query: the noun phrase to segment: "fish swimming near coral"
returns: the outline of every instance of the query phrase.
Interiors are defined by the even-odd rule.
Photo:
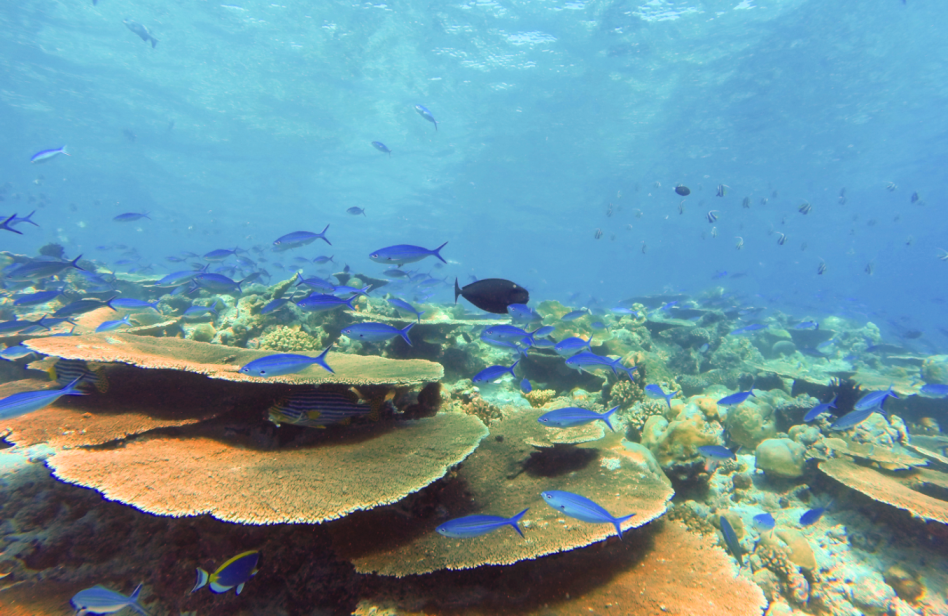
[[[744,552],[739,540],[732,526],[724,516],[720,516],[719,520],[722,533],[728,550],[735,558],[741,567],[743,567],[743,556]]]
[[[297,373],[314,364],[318,365],[331,373],[335,373],[325,360],[327,354],[332,348],[332,344],[316,357],[294,354],[275,354],[259,358],[250,362],[239,369],[239,373],[262,378],[267,378]]]
[[[100,393],[106,393],[109,388],[109,382],[102,367],[98,366],[90,367],[84,360],[72,360],[60,358],[48,371],[51,380],[55,381],[61,385],[66,386],[73,382],[77,383],[76,387],[84,391],[89,391],[93,388]]]
[[[307,245],[313,242],[317,239],[321,239],[331,246],[331,242],[326,237],[326,233],[330,225],[327,224],[323,231],[319,233],[304,231],[293,232],[282,236],[273,242],[273,251],[280,252]]]
[[[887,390],[871,392],[860,398],[854,405],[854,411],[863,411],[877,408],[881,410],[886,399],[890,397],[900,399],[893,390],[891,385]]]
[[[61,390],[45,390],[22,392],[0,399],[0,420],[18,417],[44,408],[57,400],[64,395],[87,395],[76,387],[78,378]]]
[[[834,395],[831,401],[819,404],[808,411],[802,420],[806,423],[814,421],[819,416],[825,413],[830,412],[829,409],[836,409],[835,403],[837,399],[838,395]]]
[[[71,603],[76,612],[76,616],[111,614],[121,611],[127,607],[144,616],[149,615],[138,602],[143,584],[139,584],[129,596],[106,588],[99,585],[80,591],[71,599]]]
[[[359,397],[353,398],[351,392],[342,392],[320,387],[291,394],[276,403],[268,409],[268,419],[278,427],[285,424],[322,429],[329,425],[348,424],[354,419],[366,418],[374,421],[379,419],[379,412]]]
[[[725,447],[717,445],[706,445],[697,447],[697,451],[703,456],[717,460],[736,459],[735,453],[729,449]]]
[[[851,429],[857,426],[869,418],[873,414],[877,412],[881,412],[881,409],[875,408],[859,411],[855,410],[842,416],[829,426],[829,431],[839,431]]]
[[[451,520],[440,525],[436,528],[436,532],[445,536],[455,538],[464,538],[473,537],[485,534],[506,526],[510,526],[523,538],[523,533],[519,527],[519,523],[529,509],[528,508],[509,518],[505,518],[501,516],[485,515],[471,515]]]
[[[920,388],[918,395],[930,398],[943,398],[948,396],[948,385],[942,384],[926,384]]]
[[[753,389],[745,392],[739,392],[723,397],[716,402],[720,406],[737,406],[744,402],[749,397],[754,396]]]
[[[524,378],[521,382],[520,386],[522,393],[527,394],[532,391],[532,387],[528,379]],[[0,352],[0,356],[2,356],[2,352]]]
[[[568,407],[554,410],[541,415],[538,419],[539,423],[547,427],[564,428],[569,428],[587,424],[599,420],[603,421],[614,433],[614,428],[610,422],[610,418],[619,410],[620,406],[616,406],[611,409],[601,414],[591,410],[578,407]]]
[[[122,319],[105,321],[100,324],[95,330],[95,333],[98,333],[114,331],[123,326],[133,326],[129,319],[130,319],[130,315],[125,315]]]
[[[195,585],[192,589],[192,593],[207,585],[212,592],[217,594],[224,593],[236,587],[236,594],[240,595],[246,582],[258,572],[260,555],[259,551],[249,551],[237,555],[228,560],[211,574],[200,568],[196,569],[197,577]]]
[[[309,312],[322,312],[331,310],[342,307],[346,307],[351,310],[355,310],[354,302],[358,296],[351,297],[347,300],[332,295],[320,294],[312,294],[295,303],[300,308]]]
[[[514,370],[521,360],[517,359],[510,367],[495,365],[484,369],[471,379],[474,384],[482,383],[490,383],[498,380],[505,375],[508,374],[516,378]]]
[[[776,524],[775,520],[771,514],[766,512],[754,516],[752,519],[754,527],[761,531],[768,531],[773,529]]]
[[[599,367],[608,367],[612,369],[614,375],[618,376],[620,370],[628,375],[630,380],[634,380],[634,372],[637,367],[625,368],[622,364],[622,358],[620,357],[614,360],[608,357],[600,356],[591,352],[581,352],[568,358],[565,362],[568,367],[584,372]]]
[[[670,410],[671,408],[671,399],[678,395],[681,392],[677,391],[667,394],[666,394],[660,385],[656,384],[647,384],[644,389],[646,395],[651,398],[659,398],[665,400]]]
[[[78,265],[78,261],[83,257],[80,255],[71,261],[59,260],[50,261],[44,260],[35,260],[4,270],[2,277],[7,280],[15,282],[25,282],[34,280],[38,280],[59,274],[68,268],[72,268],[85,271]]]
[[[811,509],[802,514],[799,520],[800,525],[804,527],[812,525],[819,521],[829,507],[829,504],[825,507],[819,507]]]
[[[459,297],[463,297],[475,306],[487,312],[498,314],[508,314],[508,307],[512,304],[526,304],[529,300],[529,292],[519,285],[511,281],[503,279],[484,279],[476,281],[461,288],[456,278],[454,290],[456,304]]]
[[[370,254],[369,258],[377,263],[388,264],[393,264],[399,266],[420,261],[429,256],[434,256],[447,265],[447,261],[441,256],[440,252],[448,242],[445,242],[434,249],[427,249],[419,246],[409,245],[396,245],[387,247],[377,250]]]
[[[615,517],[605,509],[593,501],[580,495],[563,491],[551,490],[540,493],[544,500],[550,506],[568,516],[588,523],[609,523],[613,524],[620,539],[622,535],[621,525],[635,515],[634,513],[619,518]]]
[[[403,299],[395,298],[388,299],[389,304],[396,308],[396,310],[403,312],[408,312],[416,316],[418,324],[420,323],[420,319],[424,312],[418,310],[411,304]]]
[[[591,349],[590,348],[591,341],[578,337],[571,337],[563,340],[556,344],[554,347],[555,352],[562,356],[570,356],[582,351]]]
[[[363,340],[369,342],[385,342],[397,336],[401,336],[408,345],[412,346],[408,333],[415,324],[410,322],[404,329],[399,329],[388,324],[371,322],[365,322],[347,326],[342,329],[341,333],[354,340]]]

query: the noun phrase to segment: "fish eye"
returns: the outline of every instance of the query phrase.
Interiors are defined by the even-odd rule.
[[[378,253],[373,253],[375,254],[370,255],[370,258],[378,258]]]

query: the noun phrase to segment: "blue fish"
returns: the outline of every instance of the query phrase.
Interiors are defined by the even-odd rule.
[[[10,268],[4,271],[3,278],[10,281],[17,282],[25,282],[34,280],[38,280],[56,275],[71,267],[81,271],[85,271],[76,264],[82,258],[81,254],[72,261],[58,260],[50,261],[36,260]]]
[[[205,306],[193,305],[186,309],[182,316],[187,317],[201,317],[210,315],[214,318],[218,317],[218,313],[215,306]]]
[[[193,271],[179,271],[165,276],[156,282],[155,282],[153,286],[158,287],[176,287],[184,285],[191,281],[199,272]]]
[[[774,518],[769,512],[756,515],[752,518],[754,527],[761,531],[768,531],[773,529],[776,523]]]
[[[422,247],[410,245],[396,245],[380,249],[370,254],[370,259],[378,263],[387,264],[402,265],[419,261],[429,256],[434,256],[447,265],[447,261],[440,255],[440,250],[449,242],[446,242],[435,249],[431,250]]]
[[[568,313],[561,317],[561,321],[565,321],[567,322],[575,320],[589,314],[588,310],[584,308],[585,309],[574,310]]]
[[[629,368],[625,368],[621,363],[621,357],[614,360],[607,357],[603,357],[590,352],[582,352],[568,358],[565,362],[568,367],[582,371],[595,367],[603,366],[610,367],[615,375],[618,376],[618,371],[621,370],[629,376],[630,380],[634,380],[633,373],[636,369],[635,367]]]
[[[597,420],[601,420],[609,427],[611,431],[615,431],[609,419],[621,406],[616,406],[609,410],[601,414],[594,411],[578,407],[568,407],[550,411],[540,416],[537,420],[546,427],[569,428],[587,424]]]
[[[518,341],[528,336],[527,332],[521,328],[512,325],[502,324],[488,326],[482,332],[480,338],[485,341]]]
[[[111,302],[116,298],[113,297],[108,300],[88,299],[77,300],[58,309],[53,314],[54,317],[69,317],[82,314],[104,307],[108,307],[114,311],[116,310]]]
[[[140,213],[125,213],[118,215],[113,218],[113,221],[120,222],[130,222],[139,220],[145,218],[151,220],[149,216],[147,211],[144,211]]]
[[[370,342],[384,342],[396,336],[401,336],[408,345],[412,346],[407,332],[416,324],[410,323],[402,330],[387,324],[374,322],[365,322],[344,327],[340,332],[352,339],[364,340]]]
[[[250,362],[239,369],[240,373],[262,378],[274,377],[297,373],[314,364],[318,365],[331,373],[335,373],[324,359],[333,346],[329,346],[317,358],[294,354],[275,354],[259,358]]]
[[[800,525],[806,527],[814,524],[819,521],[828,507],[817,507],[819,508],[814,508],[807,511],[800,517],[799,521]]]
[[[753,389],[745,392],[739,392],[726,396],[716,402],[720,406],[736,406],[741,404],[749,397],[754,396]]]
[[[520,387],[521,385],[521,391],[526,394],[532,392],[532,387],[528,379],[524,378],[521,382]],[[0,352],[0,356],[2,356],[4,352]]]
[[[138,602],[142,587],[140,583],[129,596],[108,589],[100,585],[80,591],[71,599],[71,604],[76,611],[76,616],[82,616],[88,614],[110,614],[118,612],[128,607],[144,616],[149,615]]]
[[[10,225],[15,225],[23,223],[28,223],[35,226],[39,227],[39,225],[30,218],[36,213],[36,209],[28,215],[24,217],[19,217],[15,214],[5,222]],[[16,230],[12,229],[7,229],[12,231],[17,232]]]
[[[56,298],[63,293],[61,290],[57,291],[50,290],[19,296],[18,295],[14,302],[14,306],[31,306],[46,303]]]
[[[242,293],[241,285],[247,280],[235,281],[228,277],[221,274],[205,272],[195,275],[192,279],[193,283],[202,288],[213,293],[225,293],[230,294],[234,292]]]
[[[826,403],[822,403],[814,407],[805,414],[803,420],[806,424],[813,421],[822,414],[829,412],[829,409],[836,409],[835,403],[838,396],[835,394],[831,401]]]
[[[312,263],[319,265],[324,264],[330,262],[334,262],[334,256],[328,256],[319,256],[313,259]]]
[[[297,276],[298,281],[296,286],[305,286],[315,290],[321,291],[324,293],[332,294],[336,287],[332,282],[319,277],[312,277],[304,279],[298,271]]]
[[[435,125],[436,131],[438,130],[438,123],[428,109],[421,105],[415,105],[414,107],[417,113],[418,113],[425,119]]]
[[[33,163],[41,163],[49,160],[61,154],[68,156],[70,156],[65,145],[60,148],[43,150],[36,153],[29,159]]]
[[[871,392],[860,398],[854,405],[854,411],[863,411],[876,408],[883,409],[883,404],[888,397],[899,398],[890,386],[887,390]]]
[[[420,311],[406,301],[398,298],[393,298],[388,300],[389,304],[396,308],[398,311],[405,312],[409,312],[415,315],[419,324],[420,320],[425,311]]]
[[[390,149],[383,143],[379,141],[374,141],[370,144],[381,152],[385,153],[390,155],[392,153]]]
[[[555,328],[551,326],[541,326],[535,330],[527,333],[520,341],[520,343],[528,347],[537,345],[538,341],[537,338],[552,334],[555,330]]]
[[[769,326],[762,324],[752,324],[731,331],[728,335],[738,335],[752,332],[767,328]]]
[[[522,538],[524,536],[518,524],[529,509],[527,508],[510,518],[488,515],[471,515],[451,520],[440,525],[436,528],[436,532],[445,536],[455,538],[465,538],[483,535],[508,525],[512,527]]]
[[[878,408],[870,408],[870,409],[859,411],[853,411],[842,416],[829,426],[829,430],[834,431],[848,430],[855,427],[865,421],[873,414],[877,412],[883,412]]]
[[[232,250],[222,249],[217,249],[206,253],[203,257],[206,261],[215,262],[219,262],[224,261],[228,256],[236,255],[240,248],[236,248]]]
[[[591,349],[590,348],[591,341],[576,337],[571,337],[563,340],[556,344],[554,347],[555,352],[562,356],[570,356],[582,351]]]
[[[598,330],[602,330],[606,329],[607,326],[601,321],[592,322],[590,326],[594,329]]]
[[[635,514],[631,514],[618,518],[614,517],[605,509],[593,501],[580,495],[563,491],[551,490],[540,493],[546,503],[555,509],[561,511],[566,515],[590,523],[610,523],[614,525],[618,536],[622,538],[621,524],[632,518]]]
[[[346,300],[331,295],[319,294],[312,294],[296,303],[299,308],[311,312],[321,312],[331,310],[342,307],[346,307],[351,310],[356,309],[353,303],[357,298],[357,296]]]
[[[261,314],[267,314],[275,311],[287,304],[289,300],[286,298],[279,298],[271,301],[267,304],[261,309]]]
[[[198,567],[196,571],[197,576],[195,585],[192,589],[192,593],[207,585],[213,593],[224,593],[235,587],[238,596],[242,591],[246,582],[258,572],[259,551],[249,551],[237,555],[223,563],[215,572],[209,573]]]
[[[154,309],[155,311],[161,313],[157,306],[158,302],[159,301],[149,302],[142,300],[130,298],[116,298],[111,300],[111,304],[114,308],[123,309]]]
[[[353,207],[347,208],[346,212],[352,215],[361,215],[366,216],[364,208],[360,208],[355,206],[351,206]]]
[[[507,306],[507,311],[513,321],[518,322],[524,322],[528,323],[534,321],[539,321],[542,317],[538,313],[528,306],[524,304],[511,304]]]
[[[122,326],[134,326],[129,320],[131,315],[125,315],[122,319],[105,321],[98,326],[95,330],[95,333],[107,332],[116,330]]]
[[[361,296],[367,296],[370,289],[370,285],[360,288],[355,288],[350,286],[342,285],[333,287],[332,293],[337,294],[344,294],[349,293]]]
[[[735,557],[741,567],[743,567],[743,550],[735,532],[729,522],[724,516],[720,516],[720,523],[722,534],[729,552]]]
[[[0,420],[11,419],[44,408],[57,400],[64,395],[86,395],[76,387],[79,379],[75,379],[61,390],[43,390],[17,393],[0,400]]]
[[[919,389],[918,395],[930,398],[943,398],[948,396],[948,385],[942,384],[926,384]]]
[[[669,409],[671,409],[670,401],[680,393],[678,390],[669,394],[666,394],[659,384],[650,384],[645,386],[644,390],[646,395],[651,398],[660,398],[665,399]]]
[[[325,235],[330,225],[327,224],[323,231],[319,233],[304,231],[293,232],[282,236],[273,242],[274,251],[279,252],[307,245],[311,243],[317,239],[321,239],[331,246],[331,242],[325,237]]]
[[[736,454],[726,447],[715,445],[698,446],[697,448],[698,452],[704,456],[717,460],[736,459]]]
[[[471,379],[473,383],[488,383],[497,381],[503,376],[508,373],[515,378],[516,378],[514,371],[520,360],[518,358],[509,368],[504,366],[495,365],[484,369]]]

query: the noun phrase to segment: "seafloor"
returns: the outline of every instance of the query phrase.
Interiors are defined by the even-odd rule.
[[[0,614],[35,616],[72,613],[70,597],[97,583],[126,594],[143,581],[142,603],[150,615],[496,614],[909,615],[948,614],[948,440],[940,431],[948,401],[915,395],[925,383],[948,383],[948,356],[922,356],[883,342],[877,327],[829,316],[816,331],[792,326],[817,315],[767,314],[764,329],[733,335],[756,311],[714,290],[701,297],[636,297],[623,313],[560,320],[569,308],[548,300],[535,307],[555,342],[572,335],[591,337],[592,350],[637,368],[634,382],[609,370],[575,372],[547,344],[529,350],[518,363],[517,378],[475,387],[470,378],[489,365],[510,365],[520,354],[479,341],[486,319],[453,305],[427,304],[408,345],[398,337],[384,344],[359,343],[339,334],[347,324],[364,321],[410,324],[385,301],[385,286],[358,300],[357,309],[305,314],[292,304],[263,315],[264,305],[292,291],[292,282],[248,286],[241,297],[201,294],[193,303],[218,310],[195,321],[181,315],[193,300],[153,286],[152,279],[119,276],[123,297],[159,299],[158,310],[114,311],[104,307],[81,316],[71,337],[67,325],[48,332],[5,336],[6,345],[24,343],[37,355],[0,365],[0,396],[58,386],[48,374],[76,359],[88,374],[89,396],[65,396],[47,408],[3,422],[0,573]],[[269,422],[268,410],[278,399],[315,386],[361,399],[373,417],[319,429]],[[262,563],[241,593],[190,592],[197,566],[212,571],[230,556],[259,549]],[[248,361],[276,351],[316,354],[331,344],[331,374],[319,368],[264,381],[237,372]],[[634,513],[620,542],[611,524],[582,523],[546,505],[539,493],[553,489],[583,494],[617,516]],[[522,538],[508,527],[475,538],[453,539],[435,533],[436,525],[473,512],[510,516],[527,507]],[[543,412],[570,405],[603,412],[619,405],[611,433],[602,421],[569,429],[547,429],[536,420]],[[891,387],[899,396],[852,430],[829,429],[866,392]],[[709,461],[696,448],[722,444],[738,451],[735,460]],[[99,323],[129,313],[134,326],[124,331],[93,334]],[[837,396],[835,412],[804,424],[806,411]],[[755,395],[735,407],[717,404],[728,394],[753,388]],[[678,393],[670,402],[645,396],[645,383]],[[774,530],[757,529],[752,518],[768,511],[777,520]],[[727,547],[720,531],[723,516],[741,544]],[[800,525],[804,511],[826,509],[815,524]],[[37,318],[59,305],[55,302],[32,315],[19,310],[18,318]],[[522,377],[533,387],[522,394]]]

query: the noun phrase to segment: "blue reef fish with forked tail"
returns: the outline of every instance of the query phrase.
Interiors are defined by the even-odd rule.
[[[571,337],[563,340],[556,344],[554,347],[555,352],[562,356],[571,356],[583,351],[588,351],[590,348],[591,341],[578,337]]]
[[[732,526],[724,516],[720,516],[719,520],[722,533],[728,550],[735,558],[741,567],[743,567],[743,556],[744,552],[739,540]]]
[[[883,411],[883,405],[886,399],[890,397],[900,399],[893,390],[891,385],[887,390],[871,392],[860,398],[854,405],[854,411],[864,411],[877,408]]]
[[[593,368],[603,366],[611,368],[614,374],[618,377],[618,371],[621,370],[629,376],[630,380],[634,380],[633,372],[637,369],[634,366],[630,368],[625,368],[621,363],[622,359],[621,357],[614,360],[608,357],[599,356],[591,352],[582,352],[568,358],[565,362],[568,367],[579,370],[580,372],[587,371]]]
[[[436,532],[445,536],[455,538],[465,538],[479,536],[509,525],[522,537],[524,536],[518,524],[529,509],[528,508],[509,518],[490,515],[471,515],[451,520],[440,525],[436,528]]]
[[[570,517],[591,523],[609,523],[613,524],[620,539],[622,538],[621,524],[632,518],[635,514],[631,514],[619,518],[615,517],[602,507],[593,501],[580,495],[563,491],[551,490],[540,493],[548,505]]]
[[[735,453],[729,449],[725,447],[717,445],[706,445],[697,447],[697,451],[703,456],[717,460],[736,459]]]
[[[424,311],[419,311],[412,305],[406,301],[398,298],[393,298],[388,300],[389,304],[396,308],[399,312],[408,312],[415,315],[419,324],[420,322],[420,318],[424,313]]]
[[[516,378],[514,371],[520,360],[518,359],[509,367],[495,365],[484,369],[471,379],[474,384],[483,383],[490,383],[498,380],[506,374],[509,374],[515,378]]]
[[[250,362],[239,369],[239,373],[262,378],[267,378],[297,373],[315,364],[334,374],[333,370],[324,359],[333,346],[329,346],[317,358],[295,354],[276,354],[262,357]]]
[[[95,333],[98,333],[114,331],[123,326],[133,326],[129,319],[130,319],[130,315],[125,315],[122,319],[105,321],[103,322],[96,328]]]
[[[246,582],[257,573],[260,555],[259,551],[249,551],[237,555],[225,562],[214,573],[209,573],[198,567],[196,571],[197,577],[195,585],[192,589],[192,593],[207,585],[213,593],[224,593],[236,587],[236,594],[240,595]]]
[[[408,345],[412,346],[408,333],[415,324],[410,322],[404,329],[399,329],[388,324],[372,322],[365,322],[347,326],[342,329],[341,333],[352,339],[356,339],[371,342],[385,342],[397,336],[401,336]]]
[[[431,250],[419,246],[409,245],[396,245],[383,248],[376,251],[370,254],[370,259],[378,263],[387,264],[394,264],[400,266],[409,263],[420,261],[429,256],[434,256],[447,265],[447,261],[441,256],[440,252],[448,242],[446,242],[436,248]]]
[[[127,607],[144,616],[149,616],[138,602],[142,587],[140,583],[129,596],[108,589],[100,585],[80,591],[71,599],[71,603],[76,612],[76,616],[111,614],[119,612]]]
[[[621,406],[616,406],[611,409],[601,414],[591,410],[578,407],[568,407],[550,411],[542,415],[538,418],[538,422],[547,427],[564,428],[569,428],[587,424],[599,420],[603,421],[611,431],[615,431],[609,420]]]
[[[415,105],[414,107],[417,113],[418,113],[425,119],[435,125],[436,131],[438,130],[438,123],[435,119],[432,114],[428,109],[421,105]]]
[[[44,390],[24,392],[9,396],[0,400],[0,420],[15,418],[44,408],[57,400],[64,395],[84,395],[86,394],[77,388],[78,378],[63,389],[59,390]]]
[[[319,294],[312,294],[296,303],[299,308],[309,312],[322,312],[331,310],[342,307],[346,307],[351,310],[355,310],[354,302],[358,296],[355,296],[346,300],[333,295]]]
[[[11,269],[4,270],[2,277],[7,280],[15,282],[25,282],[34,280],[38,280],[56,275],[69,268],[74,268],[78,270],[85,271],[76,264],[83,257],[80,255],[71,261],[58,260],[52,261],[36,260],[16,266]]]
[[[273,251],[280,252],[308,245],[317,239],[321,239],[331,246],[331,242],[325,237],[325,235],[330,225],[327,224],[323,231],[319,233],[304,231],[299,231],[287,234],[279,238],[273,242]]]
[[[383,143],[379,141],[374,141],[370,143],[372,146],[381,152],[391,155],[391,150]]]
[[[66,149],[66,145],[59,148],[43,150],[31,156],[30,161],[33,163],[41,163],[49,160],[61,154],[68,156],[70,156]]]
[[[665,399],[669,409],[671,409],[671,399],[677,396],[680,392],[676,391],[668,394],[666,394],[659,384],[650,384],[645,386],[644,391],[648,397],[657,399],[660,398]]]
[[[739,392],[724,397],[717,401],[718,406],[736,406],[746,401],[748,397],[754,396],[753,389],[745,392]]]
[[[775,520],[771,514],[766,512],[754,516],[752,520],[754,527],[761,531],[768,531],[773,529],[776,523]]]
[[[831,401],[819,404],[808,411],[802,420],[806,423],[814,421],[819,415],[829,412],[829,409],[836,409],[835,403],[837,399],[838,395],[834,395]]]

